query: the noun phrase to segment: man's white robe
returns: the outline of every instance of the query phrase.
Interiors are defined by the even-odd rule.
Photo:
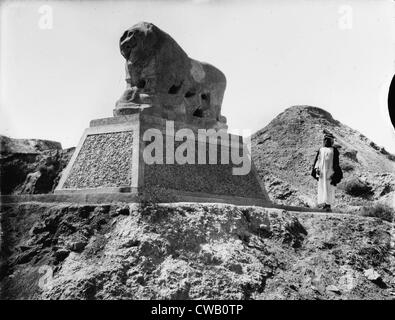
[[[319,173],[318,188],[318,195],[317,200],[318,204],[325,203],[331,205],[334,200],[335,187],[331,184],[331,180],[330,178],[334,172],[333,167],[333,159],[334,151],[332,147],[320,147],[318,158],[315,165],[315,169],[319,169],[320,175]]]

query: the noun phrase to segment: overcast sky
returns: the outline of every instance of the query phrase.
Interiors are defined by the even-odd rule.
[[[195,1],[49,1],[13,1],[1,3],[0,49],[1,95],[0,133],[16,138],[36,138],[60,141],[64,147],[76,146],[84,130],[92,119],[112,116],[115,103],[125,89],[124,60],[119,51],[119,38],[125,29],[140,21],[152,22],[171,35],[192,58],[211,63],[223,71],[228,79],[222,112],[227,117],[230,129],[249,129],[253,132],[261,128],[286,108],[293,105],[313,105],[327,110],[338,120],[362,133],[391,152],[395,153],[395,134],[389,119],[386,102],[389,84],[394,71],[395,46],[394,41],[394,7],[392,1],[206,1]],[[48,5],[52,12],[52,28],[41,19],[49,8],[42,5]]]

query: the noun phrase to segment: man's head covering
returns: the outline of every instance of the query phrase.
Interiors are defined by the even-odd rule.
[[[324,139],[331,139],[333,142],[334,138],[333,134],[326,130],[323,130],[324,135]]]

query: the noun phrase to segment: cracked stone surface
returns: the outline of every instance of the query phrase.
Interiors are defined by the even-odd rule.
[[[219,204],[154,204],[143,207],[132,204],[90,205],[35,203],[22,203],[3,206],[1,211],[2,227],[0,265],[0,299],[267,299],[392,299],[395,291],[394,256],[391,247],[391,223],[378,219],[348,214],[320,213],[294,213],[277,209]],[[53,276],[45,286],[39,286],[44,275],[39,269],[53,270]]]

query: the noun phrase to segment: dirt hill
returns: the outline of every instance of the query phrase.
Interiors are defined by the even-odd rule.
[[[257,169],[267,188],[269,195],[275,202],[284,204],[315,207],[316,194],[316,181],[310,175],[317,150],[322,146],[323,130],[327,130],[335,136],[335,144],[339,147],[340,155],[340,165],[344,174],[344,179],[338,186],[336,193],[336,208],[343,210],[354,210],[357,206],[368,205],[373,202],[384,202],[392,205],[395,194],[395,156],[391,154],[357,131],[334,119],[331,114],[320,108],[309,106],[295,106],[287,109],[271,121],[267,126],[252,135],[252,156]]]

